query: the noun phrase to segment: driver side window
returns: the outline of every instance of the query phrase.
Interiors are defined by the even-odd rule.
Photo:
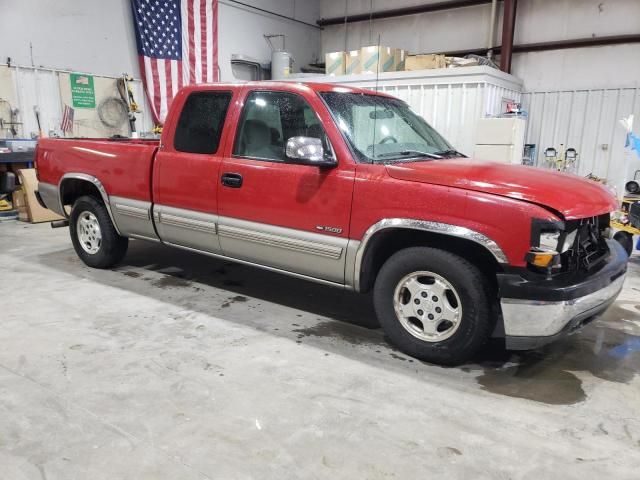
[[[253,91],[247,97],[237,132],[233,151],[233,155],[243,157],[281,162],[285,162],[285,150],[287,139],[296,136],[305,136],[319,138],[325,143],[326,139],[323,129],[314,111],[302,97],[293,93],[270,91]]]

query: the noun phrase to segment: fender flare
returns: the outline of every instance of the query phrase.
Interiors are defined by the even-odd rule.
[[[479,232],[465,227],[438,222],[429,221],[406,218],[386,218],[379,221],[367,229],[360,242],[356,251],[354,261],[353,287],[355,291],[360,291],[361,287],[361,272],[364,255],[371,240],[375,235],[381,231],[388,229],[403,229],[424,231],[461,238],[477,243],[486,249],[495,259],[500,264],[508,264],[508,260],[505,254],[499,245],[494,240]]]
[[[110,218],[117,233],[121,235],[112,213],[109,196],[105,188],[98,178],[89,174],[74,172],[63,174],[58,184],[58,192],[60,207],[60,211],[63,212],[65,217],[69,218],[64,207],[63,192],[63,185],[66,180],[78,180],[90,183],[97,189],[104,203]]]

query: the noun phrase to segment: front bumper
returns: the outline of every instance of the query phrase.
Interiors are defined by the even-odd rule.
[[[532,349],[549,343],[560,337],[575,331],[601,314],[613,303],[622,288],[627,268],[627,256],[620,243],[608,240],[610,253],[604,264],[595,271],[588,274],[565,274],[547,279],[530,278],[517,274],[502,274],[498,276],[506,346],[510,349]]]

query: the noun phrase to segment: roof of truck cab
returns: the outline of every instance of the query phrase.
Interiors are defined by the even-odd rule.
[[[393,98],[392,96],[382,92],[366,89],[331,83],[292,81],[260,81],[238,82],[227,82],[203,84],[193,85],[185,87],[185,90],[191,91],[195,91],[207,89],[207,87],[226,88],[234,90],[248,86],[256,88],[272,88],[285,89],[293,91],[324,92],[351,93],[376,95]]]

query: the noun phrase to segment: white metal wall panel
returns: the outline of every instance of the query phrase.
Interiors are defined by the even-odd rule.
[[[633,113],[636,119],[634,131],[638,132],[640,124],[640,87],[625,88],[530,92],[523,93],[522,98],[523,108],[529,112],[529,121],[527,135],[527,143],[535,144],[537,148],[537,166],[549,167],[544,158],[544,150],[548,147],[559,148],[561,143],[567,148],[575,148],[580,156],[572,172],[582,176],[592,173],[597,176],[607,179],[609,185],[615,188],[619,195],[623,194],[623,188],[625,181],[633,177],[634,171],[640,169],[640,159],[624,148],[626,132],[618,121]]]
[[[56,72],[49,70],[25,69],[17,68],[12,71],[12,76],[17,87],[17,91],[19,114],[24,132],[39,132],[34,108],[38,108],[42,131],[46,133],[51,129],[57,128],[60,123],[55,121],[61,117],[59,100],[60,96]]]

